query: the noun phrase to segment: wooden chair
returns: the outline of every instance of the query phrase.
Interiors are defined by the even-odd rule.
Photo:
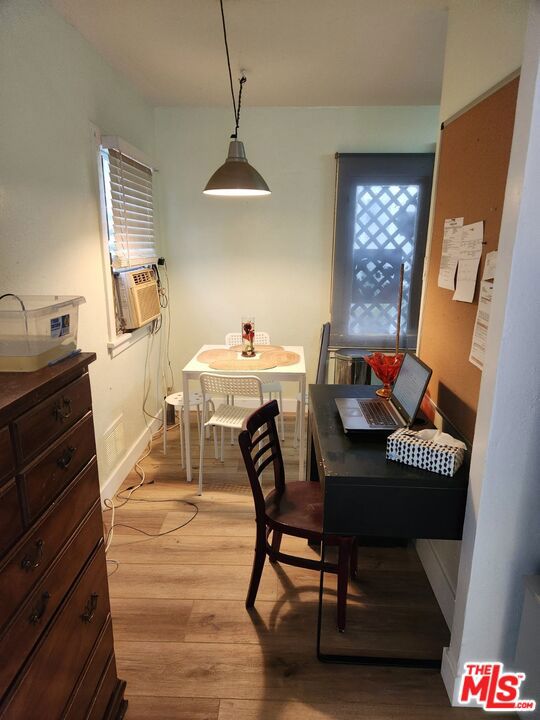
[[[244,429],[239,436],[239,443],[246,468],[254,500],[256,519],[256,541],[254,561],[246,603],[248,609],[254,606],[266,556],[272,561],[320,571],[321,561],[289,555],[280,551],[281,540],[283,534],[304,538],[313,543],[322,543],[322,496],[319,482],[305,481],[285,482],[284,466],[275,419],[279,413],[277,401],[271,400],[255,411],[245,420]],[[338,564],[325,562],[325,572],[332,572],[338,575],[337,604],[337,627],[343,633],[346,622],[346,605],[349,571],[353,577],[356,573],[357,549],[354,538],[331,536],[326,538],[327,545],[338,545]],[[262,471],[272,463],[275,487],[264,497],[259,479]],[[272,533],[271,544],[267,541]]]
[[[319,353],[315,384],[327,384],[327,370],[330,328],[330,322],[322,324],[319,347]],[[293,445],[296,449],[299,439],[299,420],[301,409],[301,395],[297,394],[297,406],[294,433],[294,440]],[[306,408],[308,404],[308,392],[306,392],[305,401]]]

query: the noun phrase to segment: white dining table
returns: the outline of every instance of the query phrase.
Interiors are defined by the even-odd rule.
[[[306,374],[304,350],[303,346],[283,346],[284,350],[296,353],[300,359],[295,365],[279,366],[265,370],[252,370],[244,371],[240,369],[232,371],[219,371],[210,368],[208,364],[198,360],[198,356],[206,350],[227,349],[227,345],[203,345],[182,370],[183,390],[183,395],[185,399],[189,398],[189,391],[190,381],[198,380],[201,372],[209,372],[222,375],[253,375],[259,377],[262,382],[288,381],[298,383],[299,389],[300,414],[299,421],[299,480],[304,480],[305,445],[304,434],[305,412]],[[189,411],[184,413],[184,424],[186,475],[188,483],[192,481],[192,463],[191,456]],[[240,351],[237,356],[241,359]]]

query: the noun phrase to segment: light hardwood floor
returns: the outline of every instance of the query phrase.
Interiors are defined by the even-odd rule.
[[[251,498],[237,445],[227,445],[224,465],[212,458],[210,445],[205,463],[204,496],[197,497],[195,486],[187,484],[179,465],[178,430],[169,430],[169,455],[163,456],[159,439],[143,464],[149,484],[133,494],[133,499],[117,511],[114,538],[108,553],[111,601],[119,676],[127,681],[128,720],[442,720],[480,717],[481,711],[450,708],[440,675],[436,671],[320,664],[315,656],[317,573],[296,568],[265,565],[255,611],[248,613],[243,606],[251,570],[255,526]],[[359,553],[359,578],[351,587],[347,633],[340,635],[334,630],[333,577],[329,578],[324,620],[326,647],[355,651],[414,652],[438,656],[449,634],[416,555],[411,548],[362,548]],[[287,417],[287,437],[283,448],[288,477],[296,480],[297,460],[292,444],[293,418]],[[302,540],[284,540],[284,550],[309,555],[315,554]],[[193,516],[194,509],[181,500],[197,503],[198,515],[182,529],[173,530]],[[160,538],[148,538],[132,528],[142,529],[149,533],[174,531]],[[124,486],[138,481],[133,471]]]

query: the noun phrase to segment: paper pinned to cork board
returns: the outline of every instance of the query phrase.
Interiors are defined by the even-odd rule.
[[[457,273],[456,286],[453,300],[472,303],[474,298],[478,269],[482,252],[483,238],[483,221],[478,222],[463,226]]]
[[[481,283],[479,299],[470,352],[469,361],[482,371],[485,360],[487,339],[494,283],[489,280],[483,280]]]
[[[455,276],[459,258],[462,236],[463,217],[457,218],[445,218],[441,260],[439,269],[438,282],[439,287],[451,290],[455,290]]]

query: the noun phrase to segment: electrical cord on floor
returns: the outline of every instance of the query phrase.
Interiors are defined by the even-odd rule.
[[[107,533],[105,541],[105,552],[108,551],[112,543],[115,528],[120,526],[129,528],[149,537],[161,537],[172,533],[186,526],[194,520],[198,513],[199,509],[196,503],[184,499],[172,498],[155,500],[144,498],[135,498],[131,496],[144,485],[153,484],[153,481],[147,484],[145,471],[141,464],[151,452],[153,440],[165,430],[163,428],[151,436],[147,448],[143,454],[137,461],[133,467],[141,479],[140,482],[118,491],[115,496],[123,501],[119,504],[115,504],[114,499],[106,498],[104,501],[105,508],[104,512],[111,511],[111,524]],[[156,533],[151,533],[131,525],[124,523],[115,523],[115,512],[130,501],[135,502],[147,502],[151,503],[168,502],[179,502],[194,508],[194,513],[187,521],[167,531]],[[116,567],[112,574],[117,571],[119,562],[111,559],[110,562],[114,562]]]

